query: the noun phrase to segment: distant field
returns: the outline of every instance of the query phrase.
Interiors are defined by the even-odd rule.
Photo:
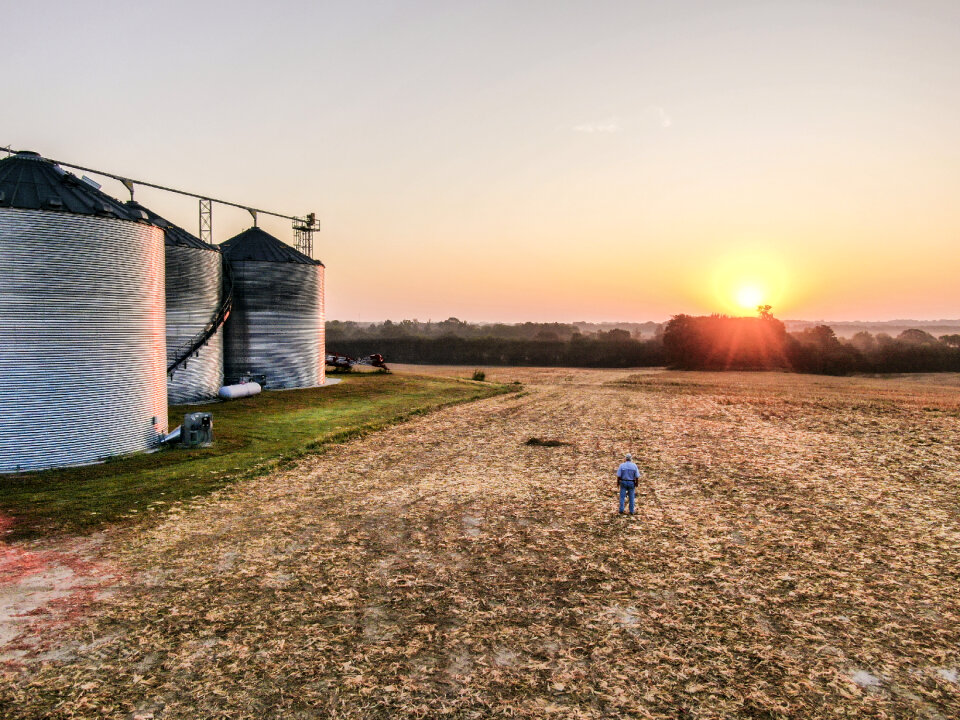
[[[956,718],[960,693],[960,375],[838,378],[782,374],[504,368],[485,368],[489,380],[524,383],[524,391],[448,408],[331,448],[172,511],[160,522],[110,533],[95,555],[115,576],[113,592],[50,633],[37,625],[37,641],[1,671],[0,702],[9,717],[300,718],[731,718]],[[637,518],[617,516],[614,469],[628,450],[644,471]],[[417,368],[418,375],[467,377],[474,368]]]
[[[0,514],[13,519],[7,540],[58,532],[75,532],[158,510],[226,485],[240,478],[263,473],[277,464],[422,412],[453,403],[485,397],[504,390],[493,385],[433,378],[369,373],[338,375],[344,382],[326,388],[265,392],[258,396],[223,403],[170,407],[169,428],[180,426],[184,413],[202,411],[214,414],[215,445],[211,448],[185,450],[177,448],[120,458],[103,464],[19,475],[0,475]]]

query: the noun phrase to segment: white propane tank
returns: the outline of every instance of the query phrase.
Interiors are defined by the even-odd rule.
[[[260,393],[262,389],[259,383],[255,382],[247,382],[245,383],[230,385],[220,387],[218,394],[220,398],[227,400],[232,399],[236,399],[255,395]]]

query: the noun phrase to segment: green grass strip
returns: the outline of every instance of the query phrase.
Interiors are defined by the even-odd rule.
[[[213,491],[243,478],[260,475],[305,455],[316,454],[328,447],[438,408],[514,391],[515,387],[441,377],[365,373],[346,376],[340,384],[323,388],[269,392],[225,403],[170,407],[170,428],[181,424],[184,413],[199,411],[213,412],[215,446],[203,449],[168,448],[155,453],[126,456],[102,464],[17,475],[0,475],[0,510],[12,523],[12,528],[3,539],[9,541],[53,534],[90,532],[108,523],[130,522],[154,511]]]

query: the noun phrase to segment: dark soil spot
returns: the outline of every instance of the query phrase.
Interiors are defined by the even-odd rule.
[[[543,439],[535,437],[528,438],[524,444],[528,446],[547,447],[569,446],[572,443],[553,439]]]

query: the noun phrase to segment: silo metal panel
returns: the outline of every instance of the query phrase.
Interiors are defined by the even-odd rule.
[[[155,447],[167,427],[163,233],[159,228],[135,222],[36,210],[0,208],[0,473],[85,463]]]
[[[233,310],[225,325],[224,340],[224,373],[227,380],[248,374],[265,375],[268,388],[312,387],[323,383],[325,363],[323,348],[323,265],[250,261],[232,261],[234,281]]]
[[[317,299],[319,310],[319,379],[318,384],[324,384],[326,379],[325,376],[326,358],[325,335],[325,267],[322,265],[317,265],[318,280]]]
[[[201,332],[217,311],[220,303],[222,275],[222,259],[219,251],[212,247],[202,248],[167,244],[165,249],[166,301],[166,344],[168,365],[174,361],[177,351]],[[215,398],[223,380],[223,329],[215,333],[199,351],[173,372],[167,383],[168,399],[169,404],[186,404]]]

